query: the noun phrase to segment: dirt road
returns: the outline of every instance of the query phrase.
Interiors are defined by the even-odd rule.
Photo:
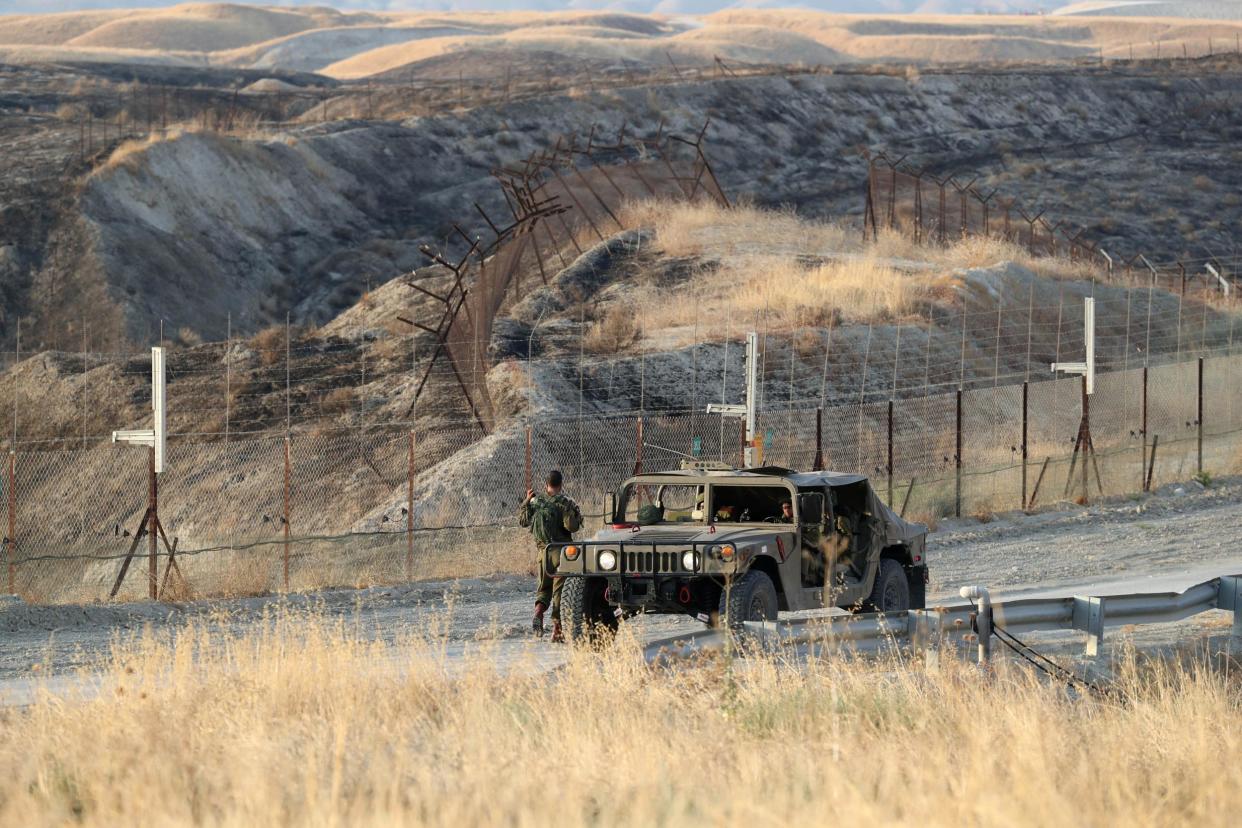
[[[984,524],[974,520],[946,521],[930,536],[929,553],[933,576],[929,599],[934,602],[956,596],[957,587],[969,583],[985,584],[1000,594],[1031,591],[1081,593],[1123,583],[1128,590],[1174,589],[1221,574],[1242,573],[1242,478],[1231,478],[1205,489],[1194,483],[1170,487],[1144,498],[1117,500],[1088,508],[1068,506],[1031,515],[1009,514]],[[503,656],[508,649],[528,653],[532,579],[516,576],[352,590],[332,590],[306,595],[260,597],[175,605],[147,603],[39,607],[10,602],[0,607],[0,696],[26,695],[31,677],[61,674],[98,662],[116,638],[144,629],[167,630],[196,618],[236,628],[254,624],[278,603],[349,618],[378,639],[391,639],[401,630],[424,629],[445,639],[452,651],[464,653],[484,644]],[[645,638],[701,627],[688,619],[651,618],[635,620]],[[557,659],[557,647],[537,642],[551,662]]]

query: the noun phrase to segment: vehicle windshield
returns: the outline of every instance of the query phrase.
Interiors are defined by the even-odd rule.
[[[705,498],[705,487],[701,485],[670,485],[630,484],[624,489],[620,512],[626,522],[646,525],[705,522],[704,502]]]
[[[790,492],[782,486],[727,485],[713,485],[712,490],[712,512],[715,523],[735,522],[792,522],[792,508]],[[785,514],[786,508],[790,514]]]
[[[790,491],[783,486],[710,484],[711,498],[710,511],[707,505],[707,486],[703,484],[670,484],[630,483],[622,492],[618,516],[626,523],[645,525],[696,523],[751,523],[758,522],[793,523],[793,505]]]

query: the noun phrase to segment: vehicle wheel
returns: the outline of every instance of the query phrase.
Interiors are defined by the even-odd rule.
[[[730,628],[736,631],[744,630],[744,621],[776,620],[778,611],[778,597],[774,584],[767,574],[756,570],[750,570],[732,584],[731,588],[722,591],[719,603],[720,626],[724,625],[726,617]]]
[[[606,581],[596,578],[567,578],[562,590],[561,603],[561,615],[563,631],[569,641],[596,644],[604,644],[611,640],[620,623],[605,598]]]
[[[863,603],[863,612],[873,612],[892,613],[910,610],[910,594],[908,580],[901,564],[894,559],[881,559],[871,593]]]

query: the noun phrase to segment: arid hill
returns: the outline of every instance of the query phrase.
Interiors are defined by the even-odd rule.
[[[1117,7],[1103,9],[1100,16],[1016,16],[832,14],[809,10],[732,9],[696,17],[590,12],[495,12],[491,13],[365,12],[345,13],[322,7],[268,8],[227,4],[185,4],[169,8],[0,17],[0,59],[8,62],[69,61],[135,62],[317,71],[339,78],[360,78],[393,71],[416,77],[425,63],[462,51],[476,56],[461,70],[467,77],[486,72],[489,65],[554,53],[602,72],[611,66],[713,66],[718,58],[738,63],[832,65],[863,62],[932,63],[998,62],[1145,57],[1185,53],[1196,56],[1233,48],[1241,30],[1235,19],[1206,19],[1188,5],[1186,19],[1178,19],[1179,4],[1156,4],[1146,17],[1118,16]]]

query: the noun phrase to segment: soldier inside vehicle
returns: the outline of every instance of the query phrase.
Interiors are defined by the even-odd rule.
[[[635,484],[624,490],[622,513],[626,522],[641,525],[711,522],[720,523],[749,523],[753,522],[792,523],[793,509],[788,489],[777,486],[712,486],[711,512],[707,511],[707,485],[663,485]]]
[[[789,500],[789,491],[783,487],[769,486],[729,486],[712,486],[712,499],[716,522],[782,522],[782,511],[781,502]]]

